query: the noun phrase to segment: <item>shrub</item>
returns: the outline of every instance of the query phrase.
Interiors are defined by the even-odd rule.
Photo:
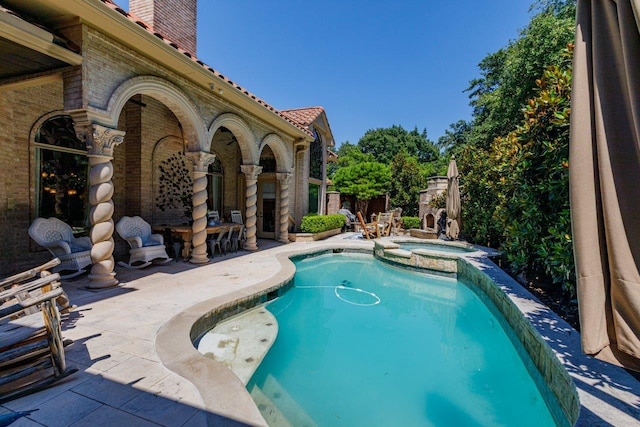
[[[314,214],[310,214],[302,217],[301,227],[301,231],[307,233],[318,233],[326,231],[344,227],[346,218],[343,214],[320,215]]]
[[[406,216],[401,218],[404,230],[405,229],[419,229],[420,227],[420,217]]]

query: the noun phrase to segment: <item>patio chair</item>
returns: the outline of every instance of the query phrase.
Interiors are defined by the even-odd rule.
[[[163,236],[166,248],[170,248],[173,253],[175,261],[177,262],[180,260],[182,248],[182,240],[175,237],[170,227],[165,227],[164,229]]]
[[[240,224],[244,224],[241,211],[239,210],[231,210],[231,220],[233,223]],[[242,239],[244,241],[246,241],[246,228],[247,227],[243,228]]]
[[[167,254],[163,236],[160,234],[152,234],[151,226],[145,220],[138,216],[129,217],[124,215],[116,225],[116,229],[119,235],[130,244],[130,257],[129,264],[121,261],[118,264],[124,267],[137,269],[146,267],[154,261],[159,260],[164,263],[172,260]]]
[[[241,211],[239,210],[232,210],[230,211],[231,215],[231,222],[239,224],[243,224],[243,220]]]
[[[207,214],[207,220],[208,224],[212,225],[220,221],[220,219],[219,212],[216,210],[212,211],[209,211]]]
[[[392,225],[391,234],[398,235],[402,229],[403,227],[402,217],[401,217],[403,209],[401,208],[395,208],[391,211],[392,213]]]
[[[236,251],[244,248],[244,243],[245,241],[243,237],[244,236],[245,226],[243,225],[242,224],[238,230],[234,230],[230,238],[230,242],[229,247],[230,245],[231,250]]]
[[[72,340],[64,340],[62,336],[60,313],[55,302],[64,294],[59,281],[60,277],[58,273],[51,274],[43,268],[50,268],[51,264],[46,264],[39,268],[24,272],[1,281],[8,289],[0,291],[0,332],[0,404],[43,389],[78,370],[66,366],[64,347],[71,344]],[[54,266],[60,261],[56,257]]]
[[[218,253],[222,256],[224,251],[225,255],[227,251],[227,237],[229,233],[229,229],[224,229],[219,232],[214,239],[209,239],[208,242],[210,248],[211,256],[214,257],[217,249]]]
[[[45,248],[56,258],[60,258],[60,264],[51,271],[58,272],[71,271],[72,273],[61,275],[61,279],[69,279],[86,272],[86,267],[92,264],[91,255],[91,249],[92,245],[89,237],[84,237],[74,238],[71,226],[52,216],[51,218],[36,218],[29,228],[28,232],[31,238],[39,245]]]
[[[380,236],[389,236],[391,233],[393,216],[391,212],[384,213],[379,213],[377,217],[378,226],[380,231]]]
[[[370,223],[365,222],[361,213],[357,211],[357,217],[360,223],[362,230],[362,235],[367,239],[371,239],[379,237],[379,230],[377,221]]]

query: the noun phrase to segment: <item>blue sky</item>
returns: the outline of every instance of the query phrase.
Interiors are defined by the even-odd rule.
[[[304,1],[298,0],[198,0],[198,58],[278,109],[320,106],[325,108],[337,145],[347,141],[355,144],[367,130],[400,125],[409,130],[426,128],[429,139],[436,141],[453,122],[470,118],[471,110],[467,93],[463,93],[471,80],[479,76],[478,64],[486,55],[506,46],[530,20],[529,8],[533,0],[335,0]],[[128,1],[115,1],[128,9]]]

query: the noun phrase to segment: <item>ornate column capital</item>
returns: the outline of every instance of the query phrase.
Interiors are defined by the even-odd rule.
[[[199,172],[207,172],[208,168],[216,159],[216,155],[212,153],[201,151],[195,152],[188,152],[184,154],[191,159],[193,163],[194,167],[194,171]]]
[[[280,173],[276,173],[276,176],[281,185],[286,185],[290,184],[293,174],[290,172],[284,172]]]
[[[246,179],[249,180],[257,180],[259,175],[261,174],[263,168],[262,166],[254,165],[241,165],[241,171],[246,175]]]
[[[82,141],[85,142],[88,156],[100,156],[112,158],[113,156],[113,151],[116,146],[123,142],[124,136],[126,132],[109,128],[96,124],[89,124],[85,125],[75,125],[76,136]]]

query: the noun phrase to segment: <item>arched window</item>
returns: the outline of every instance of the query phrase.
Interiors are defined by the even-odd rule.
[[[87,186],[88,166],[88,161],[85,144],[76,137],[71,117],[62,115],[47,119],[39,129],[35,137],[36,157],[36,212],[38,217],[57,217],[71,226],[75,232],[82,232],[89,228],[88,216],[89,206]]]
[[[315,139],[311,144],[310,149],[310,158],[309,177],[319,180],[322,180],[323,176],[322,172],[323,160],[323,143],[322,138],[319,132],[315,128],[313,131]]]
[[[207,175],[208,183],[208,196],[207,203],[209,211],[214,210],[218,211],[221,216],[223,212],[223,169],[220,160],[216,157],[215,161],[209,166]]]

